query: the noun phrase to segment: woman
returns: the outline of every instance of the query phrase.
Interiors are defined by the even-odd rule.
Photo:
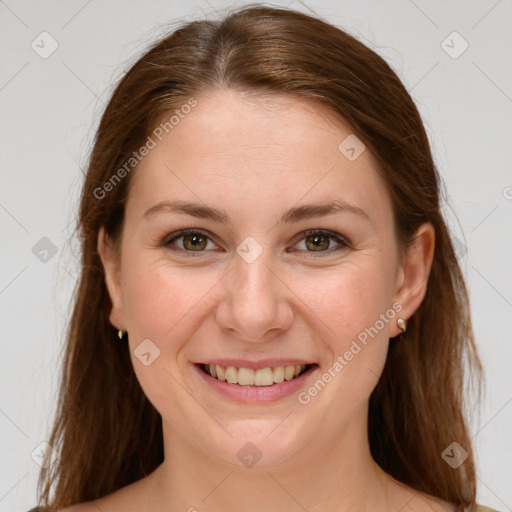
[[[446,511],[491,510],[476,504],[476,475],[462,389],[470,376],[480,383],[481,367],[472,333],[466,289],[440,208],[439,179],[419,113],[401,81],[382,58],[346,33],[325,22],[294,11],[255,6],[235,12],[220,22],[191,22],[156,44],[122,78],[101,119],[82,194],[79,227],[83,250],[82,271],[71,320],[58,413],[50,441],[60,455],[40,476],[41,505],[65,511],[169,510]]]

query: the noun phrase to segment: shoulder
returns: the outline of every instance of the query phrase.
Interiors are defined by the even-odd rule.
[[[149,499],[152,489],[153,482],[157,473],[156,469],[149,475],[141,479],[100,498],[60,508],[36,507],[27,512],[118,512],[122,510],[125,512],[139,512],[144,509]]]
[[[35,507],[27,512],[97,512],[98,508],[94,503],[90,502],[84,502],[84,503],[73,505],[72,506],[60,509],[51,509],[39,507]],[[477,504],[474,512],[500,512],[495,509],[482,505]]]
[[[483,505],[477,505],[476,508],[475,512],[499,512],[499,511]]]
[[[73,505],[63,508],[53,509],[55,508],[41,507],[36,507],[29,510],[28,512],[98,512],[98,506],[93,502],[85,502]]]
[[[35,507],[27,512],[97,512],[104,509],[99,506],[100,500],[95,500],[93,501],[84,502],[61,508],[56,508],[58,509],[43,507]],[[106,512],[117,509],[114,508],[109,508],[104,510]]]
[[[98,512],[98,508],[91,502],[82,503],[63,508],[53,509],[55,508],[41,507],[34,507],[27,512]]]
[[[468,508],[464,509],[464,512],[501,512],[497,510],[480,504],[475,504],[474,508]],[[440,512],[455,512],[454,505],[447,502],[442,502]],[[434,509],[431,504],[429,508]],[[437,507],[435,510],[438,511]],[[455,510],[459,510],[458,508]]]

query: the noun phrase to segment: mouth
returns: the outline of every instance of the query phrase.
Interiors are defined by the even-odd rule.
[[[214,364],[200,364],[199,366],[203,372],[215,379],[232,384],[237,384],[241,386],[270,386],[295,379],[301,375],[314,365],[310,364],[300,364],[261,368],[256,370],[251,368],[231,366],[225,366]]]
[[[303,388],[321,366],[315,363],[311,364],[299,363],[280,366],[270,366],[255,368],[249,368],[245,366],[234,366],[235,360],[232,364],[201,363],[194,363],[193,365],[199,378],[216,396],[233,401],[246,404],[252,404],[274,402],[291,397]],[[253,366],[261,366],[266,363],[261,363]],[[265,364],[278,364],[270,362]]]

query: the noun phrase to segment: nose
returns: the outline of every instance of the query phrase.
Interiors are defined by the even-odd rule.
[[[283,334],[292,324],[294,317],[292,302],[293,294],[286,285],[284,276],[279,277],[279,272],[272,266],[272,262],[266,257],[265,252],[250,264],[240,257],[235,258],[234,266],[226,277],[225,288],[221,301],[216,311],[216,320],[221,330],[242,340],[256,343],[268,341]]]

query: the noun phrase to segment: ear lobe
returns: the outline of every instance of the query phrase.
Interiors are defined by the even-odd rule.
[[[105,282],[112,305],[110,316],[110,322],[116,329],[124,329],[125,321],[124,304],[120,276],[120,258],[116,253],[103,226],[102,226],[98,233],[97,249],[104,269],[105,277]]]
[[[410,318],[419,307],[424,299],[427,289],[427,285],[433,260],[435,241],[435,230],[431,223],[424,223],[419,227],[414,236],[412,244],[406,248],[402,263],[399,272],[399,276],[397,289],[394,300],[402,305],[402,309],[398,316],[406,320]],[[393,337],[401,333],[401,329],[395,323],[390,331],[390,336]]]

